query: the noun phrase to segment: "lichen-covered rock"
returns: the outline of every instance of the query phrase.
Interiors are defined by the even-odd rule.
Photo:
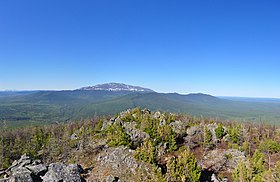
[[[200,126],[196,125],[194,126],[193,126],[187,129],[187,131],[186,131],[188,136],[193,136],[201,132],[202,130]]]
[[[136,128],[137,124],[136,122],[125,122],[123,125],[124,128],[126,133],[130,136],[131,141],[133,142],[133,146],[139,146],[144,140],[149,138],[150,137],[149,134],[148,134],[144,132],[139,129]]]
[[[51,164],[48,166],[42,163],[42,161],[38,160],[34,160],[29,157],[30,156],[22,155],[20,159],[13,162],[12,166],[5,170],[6,178],[0,180],[2,182],[34,182],[32,181],[58,182],[68,181],[75,182],[81,182],[83,179],[79,176],[81,175],[79,174],[83,172],[82,167],[76,164],[65,165],[61,163],[55,163]]]
[[[113,169],[118,170],[120,166],[123,167],[127,167],[133,172],[135,172],[136,168],[139,166],[138,163],[135,158],[132,157],[133,151],[125,148],[126,147],[119,147],[117,148],[110,148],[106,150],[105,151],[105,152],[97,157],[97,161],[99,161],[101,165],[111,165]]]
[[[178,121],[177,120],[174,122],[172,122],[168,125],[171,126],[172,130],[179,136],[182,137],[186,135],[186,133],[188,125],[186,122]]]
[[[21,168],[32,163],[31,158],[25,154],[24,155],[23,154],[19,160],[15,160],[12,164],[7,170],[10,171],[12,171],[18,168]]]
[[[217,172],[226,171],[231,173],[236,167],[237,165],[240,161],[244,161],[246,158],[244,153],[240,151],[235,149],[231,149],[227,150],[220,149],[218,150],[213,150],[208,152],[206,156],[204,156],[201,162],[202,164],[202,168],[207,170],[210,171],[217,173]]]
[[[215,123],[211,124],[208,124],[207,127],[211,134],[212,139],[211,137],[211,139],[213,143],[217,143],[218,141],[215,130],[215,129],[219,126]]]
[[[33,182],[33,180],[31,176],[32,172],[27,169],[28,168],[23,167],[19,167],[19,168],[14,169],[12,175],[9,180],[9,182]]]
[[[42,177],[43,181],[44,182],[61,182],[65,181],[66,182],[70,181],[75,182],[81,182],[82,180],[80,176],[81,169],[80,168],[77,164],[71,164],[67,166],[65,164],[59,163],[52,163],[54,164],[50,164],[48,168],[48,172]]]
[[[118,177],[118,182],[123,181],[136,181],[140,179],[136,176],[140,174],[141,173],[147,175],[143,178],[151,178],[153,170],[152,170],[150,165],[143,162],[136,160],[133,156],[134,152],[135,151],[122,146],[121,147],[113,148],[109,148],[104,150],[98,155],[97,156],[94,162],[95,162],[95,166],[91,175],[88,179],[90,181],[105,181],[109,174],[110,175],[114,177]]]
[[[203,131],[201,127],[199,126],[193,126],[187,129],[187,136],[183,138],[185,142],[184,142],[186,146],[190,148],[191,149],[196,147],[199,146],[202,140]]]

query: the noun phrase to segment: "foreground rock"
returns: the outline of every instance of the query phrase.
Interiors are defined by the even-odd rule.
[[[88,181],[103,182],[103,181],[108,182],[134,181],[138,181],[139,179],[143,179],[143,181],[148,181],[148,179],[153,179],[153,172],[152,167],[148,164],[136,160],[133,156],[134,150],[131,150],[125,147],[118,147],[116,148],[108,148],[104,150],[98,154],[95,160],[95,166],[93,169],[94,172],[87,178]],[[145,176],[140,176],[140,174],[145,174]],[[151,180],[154,181],[156,180]]]
[[[67,165],[60,163],[53,163],[49,165],[47,165],[43,164],[40,160],[32,160],[29,156],[23,155],[20,159],[13,162],[12,166],[3,172],[4,176],[4,179],[0,179],[0,182],[64,182],[65,181],[70,182],[68,181],[75,182],[81,182],[85,180],[79,176],[83,171],[83,170],[80,165],[74,164]]]

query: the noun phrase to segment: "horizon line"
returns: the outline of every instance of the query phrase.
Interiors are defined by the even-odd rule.
[[[186,93],[172,92],[159,92],[152,89],[153,91],[157,93],[168,94],[177,94],[182,95],[197,94],[201,94],[208,95],[220,98],[243,98],[260,99],[280,99],[280,97],[276,97],[258,96],[246,96],[228,95],[216,95],[207,93],[199,92],[190,92]],[[0,88],[0,92],[28,92],[51,91],[71,91],[80,90],[78,89],[22,89],[16,90],[18,89],[11,90],[13,89],[9,89],[1,90]],[[114,92],[116,91],[111,91]],[[92,91],[94,91],[93,89]]]

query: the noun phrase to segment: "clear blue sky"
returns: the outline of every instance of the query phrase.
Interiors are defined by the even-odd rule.
[[[280,0],[274,0],[182,0],[87,0],[0,0],[0,90],[65,89],[73,89],[89,85],[110,82],[119,82],[147,87],[160,92],[176,92],[180,93],[201,92],[214,95],[264,97],[280,97]]]

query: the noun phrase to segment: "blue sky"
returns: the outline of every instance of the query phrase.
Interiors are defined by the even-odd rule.
[[[255,1],[236,0],[232,1],[218,0],[126,0],[71,0],[49,0],[45,1],[31,0],[1,0],[0,5],[0,90],[65,89],[74,89],[84,86],[110,82],[119,82],[147,87],[160,92],[176,92],[181,93],[200,92],[220,96],[280,97],[280,86],[279,82],[280,74],[280,4],[279,0]]]

